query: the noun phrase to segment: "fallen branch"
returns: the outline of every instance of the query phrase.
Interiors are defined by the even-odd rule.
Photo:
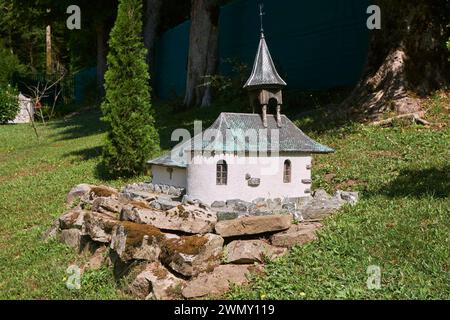
[[[421,112],[412,113],[399,115],[397,116],[386,119],[373,122],[369,125],[376,126],[380,126],[389,125],[393,123],[395,121],[401,119],[410,119],[411,121],[422,125],[429,126],[432,124],[431,123],[423,119],[425,112],[421,111]]]

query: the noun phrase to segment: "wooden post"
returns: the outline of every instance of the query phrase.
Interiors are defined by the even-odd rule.
[[[49,24],[46,28],[46,67],[47,75],[51,75],[53,73],[52,66],[52,46],[51,31],[51,27]]]
[[[277,125],[280,129],[282,127],[281,116],[281,106],[282,105],[278,104],[276,110],[276,117]]]
[[[267,120],[267,104],[264,104],[262,107],[262,116],[263,124],[264,128],[267,128],[268,125]]]

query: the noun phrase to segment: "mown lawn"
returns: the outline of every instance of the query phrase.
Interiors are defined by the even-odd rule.
[[[236,288],[227,296],[237,299],[450,299],[450,137],[449,118],[450,100],[448,95],[441,94],[434,97],[428,102],[431,121],[447,124],[444,128],[431,129],[399,122],[392,128],[381,128],[352,124],[344,125],[336,129],[334,123],[328,123],[327,114],[297,120],[298,126],[311,128],[309,133],[320,141],[337,149],[336,154],[317,157],[313,174],[315,188],[322,187],[330,191],[340,188],[360,191],[361,200],[356,207],[347,207],[324,222],[325,226],[320,232],[318,240],[305,246],[295,248],[291,254],[267,265],[265,276],[256,278],[249,288]],[[377,290],[368,290],[367,285],[369,266],[378,266],[381,271],[381,288]]]
[[[68,275],[65,270],[72,264],[81,265],[86,257],[79,257],[74,251],[55,241],[46,244],[41,241],[41,236],[56,218],[64,212],[65,196],[74,185],[85,182],[90,183],[102,183],[117,186],[122,185],[125,181],[115,180],[109,181],[103,177],[101,168],[97,166],[104,136],[98,112],[91,110],[65,121],[59,120],[45,126],[39,125],[40,141],[36,140],[32,129],[29,125],[0,126],[0,299],[109,299],[122,298],[115,285],[111,271],[105,269],[88,273],[82,280],[82,289],[78,291],[69,291],[65,285]]]
[[[316,187],[325,187],[329,192],[337,188],[361,191],[361,200],[356,207],[348,207],[326,221],[318,241],[295,249],[290,255],[269,264],[265,276],[256,278],[249,288],[236,288],[229,294],[229,298],[279,299],[372,298],[376,299],[397,298],[450,298],[450,163],[450,127],[427,128],[399,123],[391,128],[375,128],[349,122],[334,123],[324,114],[319,112],[313,116],[297,119],[298,125],[314,138],[335,148],[337,152],[332,155],[316,157],[313,173]],[[99,165],[99,157],[104,137],[104,129],[98,119],[99,112],[87,110],[78,115],[38,127],[41,137],[37,142],[30,125],[0,126],[0,299],[115,299],[128,298],[119,291],[113,279],[112,272],[106,268],[83,275],[81,291],[69,291],[65,285],[67,267],[73,264],[81,265],[85,259],[56,241],[42,243],[41,235],[64,210],[65,195],[72,186],[81,183],[93,183],[121,186],[129,181],[107,179]],[[207,111],[175,114],[168,108],[157,112],[163,149],[169,148],[170,131],[178,127],[189,127],[195,118],[211,122],[223,108],[218,107]],[[449,124],[448,116],[442,113],[450,100],[438,94],[430,103],[432,120]],[[366,270],[371,264],[381,267],[381,290],[368,290]],[[138,177],[132,181],[141,181],[146,177]]]

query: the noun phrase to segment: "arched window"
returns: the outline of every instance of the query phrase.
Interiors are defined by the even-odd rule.
[[[292,172],[291,166],[291,162],[290,160],[286,160],[284,163],[283,178],[283,182],[286,183],[291,183],[291,170]]]
[[[219,185],[227,185],[227,172],[228,170],[226,161],[222,160],[220,162],[219,160],[217,164],[216,177],[216,184]]]

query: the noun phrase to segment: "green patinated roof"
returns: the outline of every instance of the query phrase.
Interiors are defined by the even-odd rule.
[[[281,128],[278,127],[276,119],[274,115],[267,115],[267,128],[264,127],[260,114],[226,113],[222,113],[213,124],[213,125],[203,132],[203,136],[199,135],[185,142],[178,145],[169,153],[163,156],[149,161],[149,164],[161,165],[179,167],[183,168],[187,167],[187,163],[182,155],[192,150],[197,151],[232,152],[256,152],[262,150],[268,150],[272,152],[294,152],[322,154],[330,153],[334,152],[334,150],[311,139],[284,115],[281,115]],[[180,156],[175,158],[170,155],[173,153]],[[250,134],[253,138],[247,138]]]

